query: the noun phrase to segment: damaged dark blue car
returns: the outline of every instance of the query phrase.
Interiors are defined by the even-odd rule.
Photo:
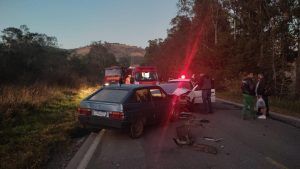
[[[138,138],[143,134],[145,125],[154,124],[167,122],[171,115],[172,103],[172,97],[167,94],[161,87],[153,85],[112,85],[100,89],[82,101],[78,109],[78,121],[84,126],[89,126],[99,128],[112,128],[121,129],[128,128],[130,136],[133,138]]]

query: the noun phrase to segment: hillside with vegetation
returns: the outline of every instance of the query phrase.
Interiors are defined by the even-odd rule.
[[[126,45],[127,44],[114,43],[104,42],[103,45],[108,51],[108,52],[113,54],[115,57],[118,63],[119,63],[124,66],[128,66],[132,65],[141,64],[143,63],[145,53],[145,49],[141,48],[141,47]],[[91,50],[92,46],[93,45],[88,45],[88,46],[76,48],[77,49],[72,49],[71,55],[75,55],[83,57],[84,56],[88,55]]]

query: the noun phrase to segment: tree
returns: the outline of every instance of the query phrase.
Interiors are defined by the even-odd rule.
[[[125,67],[129,67],[130,65],[130,61],[131,57],[130,56],[128,57],[123,57],[119,58],[119,61],[118,62],[120,66]]]
[[[146,49],[146,56],[147,62],[158,66],[159,73],[166,78],[172,74],[172,71],[177,70],[187,69],[193,72],[205,72],[213,75],[220,84],[226,79],[237,78],[239,73],[245,71],[264,72],[268,78],[269,82],[273,84],[277,95],[282,96],[291,95],[290,86],[293,77],[286,72],[291,72],[292,67],[292,63],[299,59],[299,2],[295,0],[255,0],[251,1],[237,0],[179,0],[178,5],[178,13],[171,21],[171,27],[168,31],[168,37],[162,40],[153,40],[149,41],[149,45]],[[299,60],[298,63],[298,71],[299,72]],[[163,60],[164,65],[161,64]]]
[[[104,68],[109,67],[115,65],[117,65],[117,62],[115,57],[111,52],[110,54],[105,46],[99,41],[100,42],[93,42],[91,45],[91,49],[88,55],[87,56],[87,61],[88,71],[87,75],[88,75],[90,81],[98,81],[99,83],[100,79],[104,76]]]

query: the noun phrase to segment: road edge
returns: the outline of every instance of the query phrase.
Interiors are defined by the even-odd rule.
[[[85,141],[80,148],[72,158],[65,169],[76,169],[74,168],[80,169],[84,169],[86,168],[94,153],[102,139],[104,135],[106,130],[104,129],[103,129],[98,133],[91,133]]]
[[[291,125],[295,127],[300,128],[300,119],[295,117],[290,116],[281,114],[279,113],[273,112],[269,112],[271,120],[272,119],[274,119]],[[217,101],[219,101],[230,104],[240,107],[243,107],[243,104],[238,103],[234,102],[219,98],[216,98]]]

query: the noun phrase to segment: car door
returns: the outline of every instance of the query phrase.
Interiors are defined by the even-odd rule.
[[[192,90],[189,95],[190,99],[190,100],[194,100],[194,103],[203,103],[202,96],[202,91],[200,87],[198,86],[200,85],[196,85]],[[214,81],[212,80],[211,98],[211,102],[215,102],[216,101],[216,97],[214,85]]]
[[[200,85],[195,85],[197,86],[193,86],[193,88],[189,94],[188,95],[189,98],[191,102],[198,104],[199,103],[203,103],[202,96],[202,91],[199,86]]]
[[[155,115],[156,121],[161,121],[167,117],[168,113],[169,104],[170,102],[168,98],[167,97],[166,93],[163,92],[162,89],[158,88],[159,87],[154,87],[149,89],[151,95],[153,107],[153,112]]]
[[[136,119],[139,118],[143,118],[147,121],[145,122],[152,121],[153,119],[153,112],[152,114],[153,105],[151,101],[151,97],[148,89],[146,88],[142,88],[144,89],[138,89],[132,92],[132,93],[127,102],[126,101],[125,111],[127,111],[128,119],[131,122]]]

